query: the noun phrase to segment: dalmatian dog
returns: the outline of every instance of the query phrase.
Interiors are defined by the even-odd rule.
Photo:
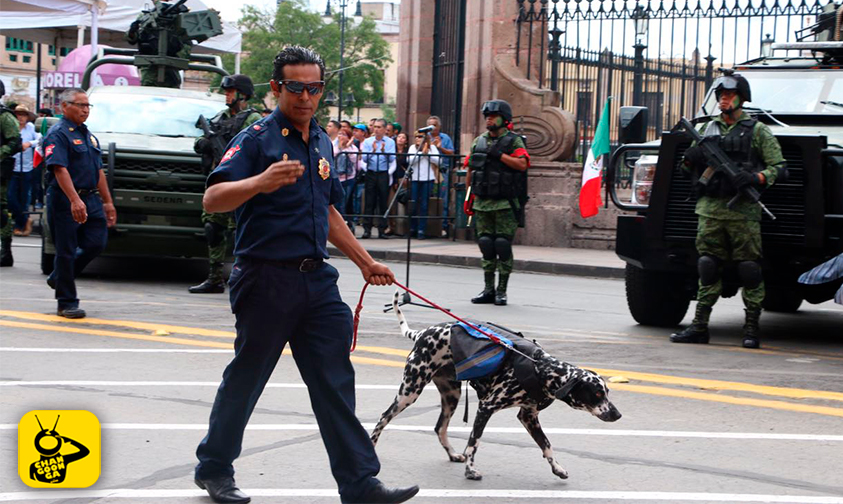
[[[510,358],[500,368],[489,376],[468,381],[478,394],[479,402],[472,430],[464,453],[458,454],[450,444],[447,432],[450,420],[458,406],[461,394],[460,382],[456,380],[456,370],[450,346],[452,323],[443,323],[418,331],[411,330],[398,305],[399,294],[396,290],[392,305],[403,335],[416,342],[407,359],[402,382],[392,404],[381,416],[371,436],[372,441],[375,445],[387,424],[416,401],[426,385],[433,380],[441,396],[441,412],[434,429],[450,460],[465,463],[465,477],[472,480],[481,480],[482,476],[475,466],[475,457],[485,426],[494,413],[507,408],[519,407],[517,417],[540,448],[553,473],[564,480],[569,474],[556,460],[550,444],[540,425],[538,417],[539,411],[558,399],[575,409],[588,412],[605,422],[613,422],[621,418],[621,414],[608,398],[608,389],[602,378],[595,373],[558,360],[540,349],[534,355],[534,365],[544,398],[539,400],[527,393],[518,380]]]

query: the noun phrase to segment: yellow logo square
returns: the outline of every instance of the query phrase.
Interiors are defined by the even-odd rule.
[[[82,410],[33,410],[24,415],[18,424],[18,444],[19,476],[26,485],[36,488],[88,488],[98,480],[101,469],[101,429],[99,421],[92,413]]]

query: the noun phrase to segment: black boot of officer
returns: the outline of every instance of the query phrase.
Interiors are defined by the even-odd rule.
[[[484,280],[485,286],[483,291],[482,291],[470,301],[474,304],[488,304],[495,303],[496,299],[495,284],[494,286],[495,278],[495,273],[494,272],[484,272]]]
[[[209,275],[209,277],[199,285],[193,286],[188,289],[190,293],[207,294],[216,294],[225,292],[225,283],[224,279],[216,278],[212,275]],[[211,264],[211,271],[217,269],[222,270],[224,264],[220,263]]]
[[[759,327],[759,322],[761,311],[759,307],[755,309],[745,309],[745,323],[743,327],[743,337],[742,346],[745,348],[760,348]]]
[[[14,261],[11,248],[12,238],[10,237],[4,237],[0,243],[0,267],[9,267],[13,266]]]
[[[696,311],[693,323],[683,330],[670,336],[670,341],[676,343],[690,343],[709,344],[709,336],[708,323],[712,308],[698,303],[696,307]]]

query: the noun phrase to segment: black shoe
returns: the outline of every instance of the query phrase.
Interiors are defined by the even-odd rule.
[[[759,331],[760,333],[759,325],[760,309],[752,310],[746,309],[746,321],[743,330],[743,336],[742,347],[754,349],[760,347]]]
[[[371,238],[371,230],[364,230],[363,235],[362,233],[361,239],[367,239]]]
[[[0,249],[0,267],[12,267],[14,263],[11,247],[11,238],[2,238],[2,246]]]
[[[86,312],[82,309],[78,307],[74,308],[58,309],[57,311],[57,315],[65,318],[72,319],[78,319],[86,317]]]
[[[206,490],[214,502],[221,503],[248,503],[251,499],[237,487],[233,478],[228,476],[217,477],[219,478],[205,479],[195,478],[194,482],[200,488]]]
[[[419,486],[414,486],[403,488],[393,488],[387,487],[379,481],[377,485],[354,501],[348,501],[356,503],[376,504],[399,503],[405,502],[415,496],[419,491]]]
[[[746,348],[755,349],[760,348],[760,340],[756,337],[744,337],[742,344],[743,347]]]
[[[495,302],[495,290],[486,289],[470,300],[474,304],[490,304]]]
[[[709,344],[709,333],[707,325],[702,325],[692,324],[681,331],[670,336],[670,341],[676,343],[684,343]]]
[[[378,235],[378,239],[388,239],[388,236],[384,233],[386,232],[379,232]]]
[[[498,306],[503,306],[507,305],[507,296],[505,292],[499,292],[495,294],[494,304]]]
[[[56,283],[55,279],[53,275],[51,275],[47,277],[46,282],[49,287],[54,290],[56,289]]]
[[[225,289],[225,282],[221,280],[215,281],[216,280],[207,279],[202,283],[198,285],[190,287],[188,288],[189,293],[208,294],[213,294],[224,293]]]

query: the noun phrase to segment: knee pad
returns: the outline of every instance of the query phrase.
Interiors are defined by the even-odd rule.
[[[713,285],[720,279],[720,260],[712,256],[704,255],[698,259],[698,270],[700,281],[702,285]]]
[[[225,227],[215,223],[211,222],[206,222],[204,226],[205,234],[207,242],[210,247],[214,247],[222,243],[225,237]]]
[[[752,289],[758,287],[763,280],[763,276],[761,267],[759,263],[755,261],[743,261],[738,264],[737,268],[741,283],[744,288]]]
[[[497,255],[500,260],[505,261],[509,260],[512,256],[512,248],[510,240],[504,237],[496,237],[494,241],[494,245],[495,249]]]
[[[495,245],[493,237],[489,235],[483,235],[478,238],[478,245],[482,254],[483,259],[494,261],[496,257]]]

